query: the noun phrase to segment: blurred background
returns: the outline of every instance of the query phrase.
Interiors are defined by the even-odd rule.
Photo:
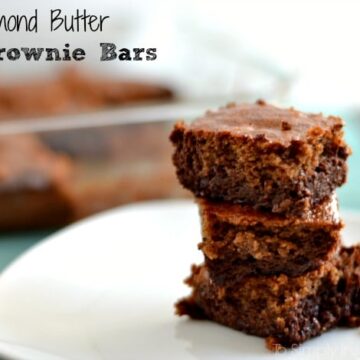
[[[281,0],[223,1],[195,0],[169,1],[111,0],[55,1],[1,0],[0,15],[24,14],[33,15],[36,8],[40,16],[38,34],[21,32],[6,33],[1,29],[1,47],[63,47],[65,43],[86,49],[87,57],[82,63],[3,61],[0,66],[0,269],[22,252],[49,234],[65,225],[109,208],[144,200],[188,197],[187,193],[177,184],[171,162],[171,147],[167,138],[173,122],[180,118],[190,120],[210,108],[216,108],[230,101],[253,101],[260,98],[282,106],[294,106],[302,110],[342,116],[347,123],[346,136],[354,152],[349,162],[350,172],[348,184],[339,191],[341,209],[360,210],[360,189],[357,185],[360,172],[359,120],[360,104],[360,49],[358,44],[360,3],[356,1],[289,1]],[[102,32],[75,33],[60,31],[49,33],[49,10],[57,8],[70,16],[78,9],[86,9],[89,14],[110,16]],[[156,61],[100,62],[100,42],[113,42],[119,48],[156,47],[158,56]]]

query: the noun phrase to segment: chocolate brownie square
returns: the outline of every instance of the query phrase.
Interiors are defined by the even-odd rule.
[[[216,203],[203,199],[198,199],[202,223],[202,234],[203,240],[199,245],[200,249],[204,252],[206,265],[214,282],[219,284],[239,281],[242,277],[248,274],[257,274],[268,275],[281,273],[291,276],[298,276],[308,271],[316,269],[334,256],[339,249],[341,240],[340,233],[342,225],[338,212],[337,198],[334,194],[331,198],[312,208],[301,217],[291,215],[283,216],[276,214],[269,214],[258,211],[246,205],[223,203]]]
[[[175,126],[170,137],[175,147],[173,158],[177,171],[177,176],[184,187],[190,189],[196,196],[219,201],[248,204],[255,208],[278,213],[292,213],[300,216],[311,207],[319,203],[332,194],[334,190],[346,181],[347,169],[346,160],[350,152],[343,139],[343,121],[337,117],[303,113],[293,109],[282,109],[259,101],[254,104],[231,104],[214,112],[210,111],[189,125],[179,121]]]
[[[35,79],[18,83],[0,83],[0,120],[5,120],[31,117],[61,115],[132,104],[137,103],[148,103],[170,101],[173,97],[172,91],[163,85],[141,81],[131,81],[87,73],[83,73],[77,68],[68,68],[57,73],[55,77],[50,77],[39,80]]]
[[[16,230],[55,227],[64,225],[73,220],[73,205],[68,190],[68,186],[71,181],[73,173],[73,166],[71,161],[65,156],[55,153],[49,149],[34,135],[9,135],[0,137],[0,230]]]
[[[191,277],[187,281],[193,290],[190,297],[180,301],[176,307],[178,315],[187,315],[196,319],[209,319],[244,332],[266,338],[267,346],[272,350],[295,346],[310,338],[317,336],[337,325],[354,327],[360,325],[360,247],[343,248],[338,256],[318,269],[297,277],[289,277],[283,274],[275,276],[247,276],[235,285],[227,286],[218,286],[212,280],[205,266],[193,266]]]

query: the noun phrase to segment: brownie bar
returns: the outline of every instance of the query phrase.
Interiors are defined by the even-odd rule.
[[[175,174],[173,165],[169,156],[172,147],[166,137],[172,125],[167,122],[157,122],[134,124],[127,124],[120,126],[109,126],[103,129],[83,129],[75,131],[54,132],[41,137],[47,145],[56,151],[69,153],[74,164],[75,174],[69,186],[73,200],[76,220],[110,208],[134,202],[158,199],[190,197],[191,193],[183,188],[178,182]]]
[[[173,94],[171,90],[159,84],[142,81],[132,81],[107,77],[80,72],[77,68],[70,68],[60,71],[55,77],[39,80],[28,81],[21,83],[4,83],[0,84],[0,120],[5,120],[30,117],[47,116],[68,114],[131,104],[137,103],[162,102],[172,100]]]
[[[283,273],[290,276],[298,276],[310,270],[314,270],[332,258],[339,249],[341,240],[340,234],[342,223],[339,217],[337,199],[335,193],[331,198],[311,209],[300,218],[289,215],[283,216],[276,214],[265,214],[244,205],[211,202],[204,199],[198,199],[202,223],[202,232],[203,240],[198,247],[204,252],[206,265],[213,281],[220,285],[224,283],[237,282],[244,276],[250,274],[260,274],[267,275]]]
[[[291,109],[282,109],[269,105],[259,100],[256,104],[229,105],[214,112],[209,112],[189,125],[182,122],[176,124],[170,137],[175,147],[173,158],[177,171],[177,176],[184,187],[190,189],[196,196],[214,200],[248,204],[256,208],[270,211],[274,213],[293,213],[300,216],[310,208],[330,196],[335,189],[346,181],[347,169],[346,160],[350,152],[343,139],[343,121],[337,117],[325,117],[320,114],[307,114]]]
[[[193,267],[191,277],[186,281],[193,289],[192,295],[188,298],[180,301],[176,307],[178,315],[188,315],[195,319],[207,318],[250,334],[266,338],[268,347],[273,350],[283,347],[291,347],[299,344],[310,338],[317,336],[337,325],[350,326],[360,326],[360,247],[343,248],[338,257],[320,268],[305,275],[293,278],[284,275],[274,276],[250,276],[244,279],[235,286],[223,287],[216,286],[212,281],[205,266]]]
[[[53,227],[68,224],[73,217],[73,207],[67,191],[67,186],[72,179],[73,169],[71,161],[65,156],[56,154],[46,147],[35,135],[9,135],[0,137],[0,230],[15,230]]]

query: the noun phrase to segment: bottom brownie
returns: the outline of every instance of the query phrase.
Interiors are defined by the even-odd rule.
[[[178,302],[176,306],[177,315],[187,315],[196,319],[209,319],[250,334],[265,337],[267,345],[272,351],[284,347],[288,348],[299,344],[311,338],[319,335],[337,325],[350,326],[360,326],[360,247],[343,248],[335,259],[317,270],[309,272],[304,275],[292,278],[285,275],[269,276],[248,276],[238,283],[229,287],[221,287],[214,284],[209,277],[206,266],[193,266],[190,278],[186,281],[193,289],[191,296]]]

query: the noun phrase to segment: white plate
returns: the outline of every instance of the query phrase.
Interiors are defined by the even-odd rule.
[[[196,207],[191,202],[171,202],[151,203],[129,206],[105,213],[74,225],[54,235],[24,255],[4,272],[0,280],[0,353],[28,360],[53,360],[60,359],[79,360],[182,359],[287,359],[352,359],[360,357],[360,330],[335,330],[308,342],[296,350],[279,355],[269,353],[265,348],[263,339],[251,336],[205,321],[192,321],[174,316],[173,302],[190,291],[181,282],[189,272],[190,263],[202,261],[196,244],[200,241],[200,226]],[[360,234],[360,217],[355,214],[346,214],[345,240],[349,244],[355,242]]]

